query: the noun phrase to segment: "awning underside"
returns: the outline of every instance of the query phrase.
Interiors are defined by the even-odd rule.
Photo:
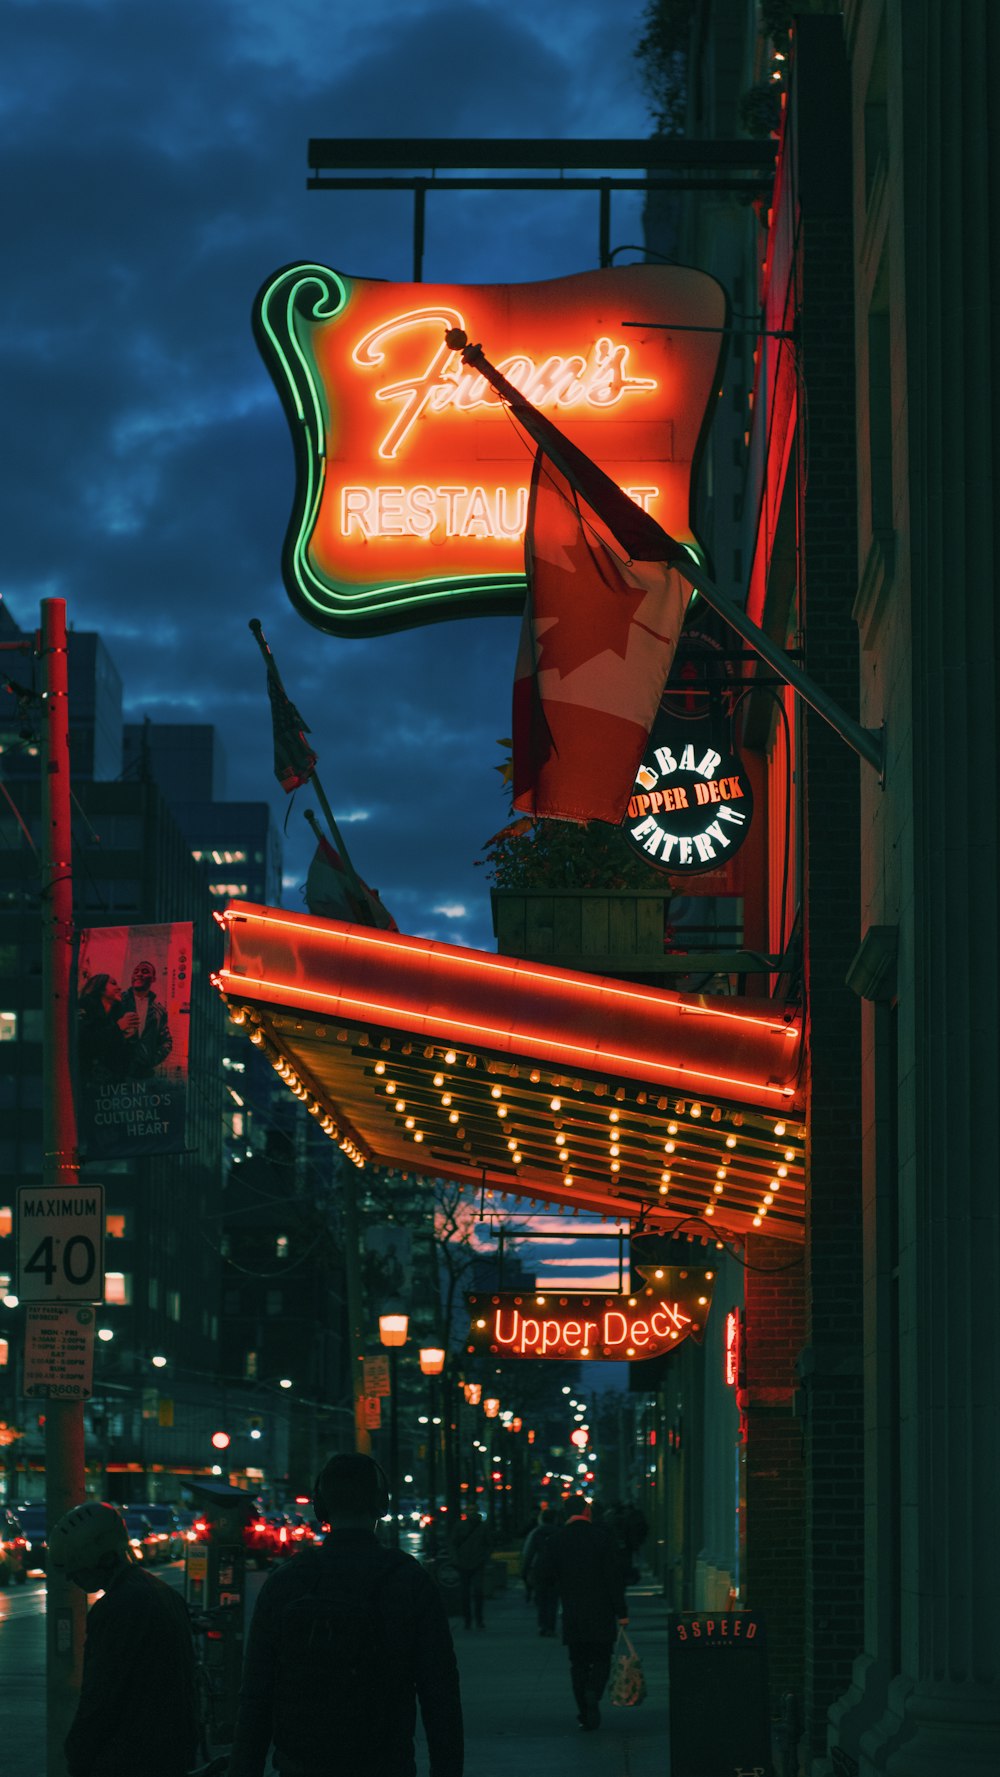
[[[758,1230],[793,1241],[802,1238],[805,1134],[797,1085],[800,1021],[780,1004],[679,994],[235,902],[226,911],[227,957],[218,981],[232,1016],[353,1160],[405,1173],[453,1179],[500,1192],[662,1226],[742,1234]]]

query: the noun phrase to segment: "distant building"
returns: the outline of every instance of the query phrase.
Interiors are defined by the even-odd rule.
[[[94,1397],[86,1408],[88,1487],[113,1498],[178,1497],[180,1473],[209,1469],[218,1453],[210,1446],[220,1413],[220,1319],[226,1148],[245,1154],[257,1135],[243,1052],[228,1068],[229,1027],[208,978],[221,950],[213,910],[232,892],[227,879],[239,868],[239,892],[265,900],[280,881],[280,848],[268,805],[213,803],[225,780],[217,734],[208,726],[123,725],[121,680],[99,635],[69,632],[70,743],[73,790],[74,915],[76,927],[194,922],[194,946],[186,1154],[83,1163],[81,1178],[100,1178],[106,1189],[106,1297],[98,1322],[113,1338],[96,1346]],[[41,1173],[42,1038],[40,889],[38,867],[41,737],[37,663],[31,650],[3,655],[9,686],[0,689],[0,773],[7,789],[0,806],[0,1295],[14,1293],[13,1219],[18,1187],[38,1183]],[[0,1341],[6,1339],[6,1362],[0,1369],[0,1421],[23,1435],[0,1446],[0,1495],[42,1493],[44,1402],[25,1402],[21,1390],[24,1308],[0,1307]],[[264,1138],[272,1075],[264,1066],[256,1089]],[[17,641],[22,635],[8,608],[0,603],[0,640]],[[274,1442],[274,1459],[287,1470],[287,1436]],[[233,1443],[232,1461],[258,1453]],[[223,869],[202,855],[197,851],[223,854]],[[201,801],[190,800],[195,782],[205,789]]]
[[[145,723],[124,726],[123,759],[125,776],[157,782],[204,873],[212,896],[222,907],[230,899],[244,899],[272,906],[281,904],[282,842],[267,802],[234,802],[226,799],[226,762],[221,737],[213,725],[179,723]]]

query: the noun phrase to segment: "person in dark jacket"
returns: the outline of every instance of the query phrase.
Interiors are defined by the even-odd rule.
[[[147,1078],[163,1065],[172,1051],[173,1041],[169,1030],[167,1008],[159,1001],[153,988],[157,970],[151,961],[144,960],[137,963],[133,969],[130,987],[123,993],[115,1015],[120,1029],[127,1040],[128,1074],[130,1078]]]
[[[415,1777],[414,1735],[418,1700],[428,1746],[430,1777],[462,1777],[464,1760],[462,1715],[457,1668],[448,1620],[437,1587],[413,1557],[379,1545],[374,1528],[389,1503],[385,1476],[371,1457],[347,1454],[332,1457],[315,1481],[315,1516],[329,1528],[321,1547],[304,1551],[268,1577],[258,1596],[249,1631],[229,1777],[263,1777],[269,1746],[283,1777]],[[352,1666],[358,1648],[370,1649]]]
[[[90,1501],[72,1509],[55,1524],[48,1538],[48,1560],[86,1593],[103,1592],[88,1613],[80,1699],[64,1748],[69,1777],[187,1777],[194,1759],[198,1735],[193,1644],[187,1610],[179,1594],[132,1562],[127,1529],[121,1516],[111,1505]]]
[[[581,1495],[571,1502],[571,1517],[545,1544],[540,1563],[542,1575],[554,1581],[562,1604],[563,1641],[568,1650],[571,1680],[581,1730],[592,1731],[600,1726],[599,1702],[608,1680],[617,1627],[628,1621],[621,1565],[613,1537],[603,1526],[591,1523],[589,1502]]]
[[[474,1620],[476,1629],[484,1629],[483,1605],[485,1570],[491,1551],[491,1544],[488,1526],[480,1513],[472,1509],[457,1527],[451,1542],[451,1555],[460,1577],[463,1612],[466,1630],[472,1629]]]
[[[537,1521],[526,1538],[522,1552],[522,1575],[528,1595],[535,1603],[539,1636],[550,1637],[555,1635],[558,1612],[559,1595],[554,1576],[546,1570],[542,1557],[546,1545],[557,1529],[560,1521],[558,1510],[541,1508]]]

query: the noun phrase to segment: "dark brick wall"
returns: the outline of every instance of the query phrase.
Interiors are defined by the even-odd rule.
[[[791,1690],[800,1699],[803,1693],[804,1498],[805,1480],[802,1425],[792,1412],[797,1385],[795,1358],[803,1343],[805,1319],[803,1253],[788,1242],[756,1236],[747,1238],[745,1284],[747,1425],[747,1603],[764,1614],[768,1643],[769,1683],[773,1716],[778,1713],[782,1695]]]
[[[805,957],[808,1000],[808,1090],[809,1178],[806,1239],[806,1340],[800,1364],[805,1402],[806,1550],[804,1717],[806,1754],[820,1758],[826,1749],[826,1710],[850,1683],[852,1662],[863,1644],[863,1411],[861,1365],[861,1005],[845,984],[845,974],[859,943],[859,774],[865,767],[826,722],[810,712],[805,718]],[[857,715],[858,651],[852,604],[858,581],[853,279],[848,78],[839,18],[818,17],[798,21],[792,119],[797,158],[800,368],[807,395],[807,423],[800,427],[799,488],[800,607],[807,670],[844,710]]]

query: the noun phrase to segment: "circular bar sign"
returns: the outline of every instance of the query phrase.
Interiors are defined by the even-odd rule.
[[[705,720],[692,722],[660,716],[654,725],[640,765],[621,830],[628,843],[647,862],[676,876],[718,870],[739,850],[749,831],[754,809],[751,783],[737,754],[710,734],[710,725]]]

